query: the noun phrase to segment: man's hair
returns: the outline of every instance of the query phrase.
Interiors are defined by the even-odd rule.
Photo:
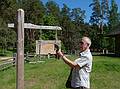
[[[90,47],[91,46],[91,42],[90,38],[85,36],[86,37],[82,37],[82,41],[83,39],[89,46]]]

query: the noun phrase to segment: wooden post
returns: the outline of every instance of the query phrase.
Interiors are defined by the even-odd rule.
[[[42,34],[42,28],[40,31],[40,40],[39,51],[39,58],[41,61],[41,46]]]
[[[56,42],[58,40],[57,33],[57,29],[56,31],[55,38]]]
[[[15,52],[13,55],[13,65],[16,65],[16,61],[17,57],[16,59],[17,55]]]
[[[17,14],[17,20],[16,24],[17,34],[17,53],[16,68],[16,89],[24,89],[24,11],[22,9],[18,9]]]

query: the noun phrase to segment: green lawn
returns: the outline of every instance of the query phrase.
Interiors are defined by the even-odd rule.
[[[7,57],[5,56],[10,57],[14,56],[13,55],[13,49],[5,50],[4,50],[0,48],[0,57]]]
[[[25,89],[67,89],[65,88],[65,84],[68,74],[69,74],[69,70],[70,68],[66,65],[65,64],[62,60],[50,59],[48,60],[44,60],[46,61],[42,63],[38,63],[34,64],[25,63]],[[101,56],[94,56],[93,63],[93,69],[91,73],[91,89],[120,89],[120,69],[120,58],[107,57]],[[0,71],[0,89],[15,89],[16,83],[15,85],[16,79],[15,74],[16,72],[14,67],[11,68],[3,71]],[[74,58],[73,56],[72,58]]]

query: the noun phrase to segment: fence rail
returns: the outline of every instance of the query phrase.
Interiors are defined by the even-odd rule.
[[[16,60],[17,54],[15,54],[17,53],[13,54],[13,57],[2,59],[0,61],[1,61],[0,66],[0,71],[3,70],[4,70],[11,67],[16,65]],[[24,60],[27,62],[29,62],[29,59],[28,61],[29,57],[33,57],[33,55],[31,54],[25,54],[24,57],[25,55]]]
[[[1,61],[0,64],[0,71],[3,70],[7,69],[8,68],[16,65],[16,57],[17,57],[16,53],[12,55],[14,56],[10,58],[2,59],[0,61]],[[34,54],[32,54],[28,53],[30,54],[26,53],[24,56],[24,61],[28,62],[32,61],[28,58],[33,57],[37,56]],[[64,53],[68,54],[79,55],[79,50],[70,51],[68,49],[68,51]],[[92,52],[93,55],[97,55],[104,54],[104,52]],[[107,53],[108,54],[115,54],[113,53],[109,53],[111,52]]]
[[[11,57],[13,58],[8,58],[0,61],[2,61],[2,63],[0,65],[0,70],[4,70],[15,65],[15,57]],[[11,59],[12,59],[12,60],[11,61]]]

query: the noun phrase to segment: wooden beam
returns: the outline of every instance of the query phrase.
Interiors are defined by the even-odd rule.
[[[15,26],[17,30],[17,53],[16,68],[16,89],[24,89],[24,11],[22,9],[18,9],[17,13],[17,17],[16,26]]]
[[[46,26],[36,25],[29,23],[24,23],[24,28],[31,29],[41,29],[54,30],[62,30],[62,28],[58,26]],[[7,25],[9,26],[7,27],[14,28],[14,23],[11,23]]]

